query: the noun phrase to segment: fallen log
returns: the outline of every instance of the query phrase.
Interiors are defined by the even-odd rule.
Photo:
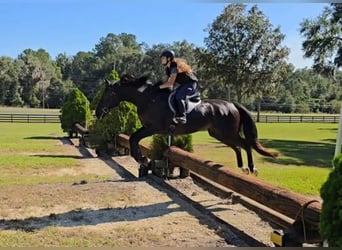
[[[163,154],[173,163],[188,169],[198,174],[222,185],[247,197],[252,199],[285,215],[296,220],[301,219],[300,221],[306,225],[304,230],[308,229],[314,231],[318,231],[321,208],[321,202],[309,198],[282,188],[272,185],[261,180],[254,176],[249,176],[235,172],[219,164],[217,164],[211,161],[201,159],[196,155],[173,146],[168,149]]]

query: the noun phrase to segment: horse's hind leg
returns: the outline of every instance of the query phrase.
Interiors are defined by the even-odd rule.
[[[237,162],[238,167],[242,170],[243,173],[248,174],[249,174],[250,171],[249,168],[243,166],[243,163],[241,151],[241,147],[233,145],[227,145],[229,146],[234,150],[236,154]]]
[[[254,166],[253,158],[252,154],[252,150],[250,147],[245,149],[247,154],[247,158],[249,171],[255,175],[259,174],[258,173],[257,170]]]
[[[227,136],[223,136],[220,130],[219,133],[217,130],[209,129],[208,130],[209,135],[215,138],[226,145],[232,148],[234,151],[236,155],[237,163],[238,167],[242,169],[243,172],[248,173],[248,168],[247,171],[244,171],[243,165],[243,161],[241,151],[241,145],[243,145],[242,140],[239,138],[235,138],[235,140],[231,140],[231,138]],[[235,141],[238,141],[238,143],[231,143]]]
[[[237,160],[237,164],[239,168],[243,167],[243,163],[241,151],[241,148],[237,146],[233,145],[229,145],[234,151],[236,155]]]

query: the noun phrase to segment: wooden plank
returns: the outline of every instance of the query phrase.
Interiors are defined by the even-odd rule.
[[[298,215],[302,216],[306,224],[306,227],[313,230],[318,230],[320,213],[321,211],[321,202],[310,199],[304,196],[279,187],[275,186],[263,181],[252,175],[249,176],[235,172],[217,163],[199,158],[198,156],[194,154],[173,146],[171,146],[164,154],[172,163],[187,169],[205,177],[260,203],[291,218],[296,219]]]

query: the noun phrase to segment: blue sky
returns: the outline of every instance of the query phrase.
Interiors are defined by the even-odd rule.
[[[208,35],[205,30],[223,10],[229,3],[229,1],[191,0],[126,0],[122,1],[106,0],[0,0],[0,56],[8,56],[15,58],[25,49],[30,48],[35,50],[42,48],[49,52],[53,60],[58,53],[65,53],[70,56],[74,55],[80,51],[91,51],[99,41],[101,37],[105,37],[109,33],[119,34],[124,32],[134,34],[138,42],[146,42],[149,46],[160,43],[171,43],[185,39],[189,42],[199,46],[204,46],[204,38]],[[248,4],[248,9],[255,3],[275,27],[280,26],[281,30],[286,36],[284,44],[292,50],[288,60],[298,68],[310,67],[312,62],[310,59],[303,59],[303,54],[301,50],[301,44],[303,40],[299,33],[300,23],[305,18],[314,18],[321,14],[324,7],[329,5],[325,3],[288,3],[282,2],[264,3],[261,1]]]

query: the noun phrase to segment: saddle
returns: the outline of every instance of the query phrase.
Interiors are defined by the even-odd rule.
[[[194,94],[186,96],[184,100],[183,99],[185,106],[185,111],[187,114],[191,112],[197,105],[201,103],[200,94],[199,92],[195,92]],[[173,113],[176,113],[176,109],[174,105],[175,91],[171,92],[168,98],[168,101],[169,107]]]

